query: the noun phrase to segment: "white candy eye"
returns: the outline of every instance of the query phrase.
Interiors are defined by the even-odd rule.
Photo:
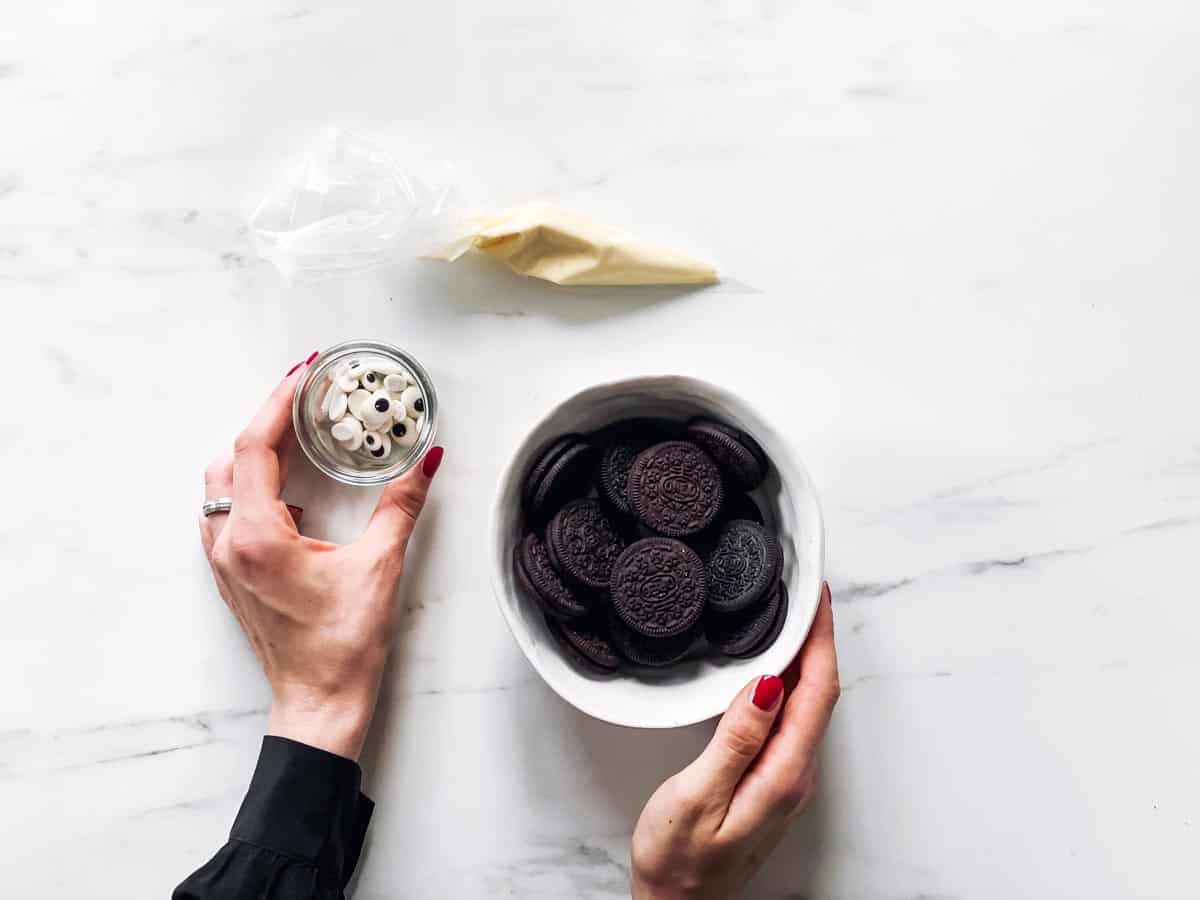
[[[331,434],[335,440],[342,442],[347,442],[363,434],[363,429],[358,420],[352,417],[345,417],[334,424],[331,429]]]
[[[409,383],[407,378],[402,374],[388,374],[384,379],[384,386],[387,391],[398,394],[402,392],[407,388]]]
[[[367,371],[361,376],[360,381],[364,388],[374,391],[382,387],[383,383],[383,376],[373,371]]]
[[[348,399],[348,408],[351,414],[360,419],[364,419],[364,409],[368,404],[371,398],[371,393],[360,388],[350,393]]]
[[[386,432],[368,432],[364,440],[364,446],[371,457],[378,459],[384,459],[390,452],[392,443],[389,434]]]
[[[331,436],[349,450],[354,451],[363,445],[364,438],[364,431],[360,422],[352,416],[348,416],[335,423],[331,429]]]
[[[363,361],[363,365],[372,371],[385,376],[391,374],[402,373],[403,369],[400,365],[382,357],[371,357]]]
[[[330,390],[330,396],[328,400],[328,416],[331,421],[337,422],[343,418],[346,414],[348,406],[348,395],[335,387]]]
[[[395,445],[401,448],[411,447],[416,443],[419,433],[419,429],[416,422],[410,418],[405,418],[394,423],[389,431]]]
[[[347,374],[349,367],[348,363],[341,363],[329,369],[326,376],[329,382],[333,383],[337,381],[337,379]]]
[[[334,382],[335,386],[344,392],[349,393],[357,389],[359,386],[358,379],[348,374],[344,374],[337,377]]]
[[[377,413],[387,415],[390,417],[392,409],[392,401],[387,391],[380,389],[372,393],[371,398],[371,406]]]
[[[393,418],[393,402],[386,392],[381,390],[372,394],[362,407],[361,418],[370,430],[384,430],[389,425]]]
[[[419,388],[414,385],[407,388],[401,393],[401,398],[411,417],[425,413],[425,403],[423,395]]]

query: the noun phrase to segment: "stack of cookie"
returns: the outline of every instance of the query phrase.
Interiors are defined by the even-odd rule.
[[[756,656],[774,643],[787,615],[787,592],[782,580],[783,550],[751,494],[765,479],[770,464],[760,445],[747,433],[712,419],[698,418],[685,422],[641,418],[619,422],[591,435],[569,434],[554,440],[539,456],[526,476],[521,497],[527,532],[514,550],[514,568],[519,587],[541,606],[548,625],[572,659],[586,667],[612,673],[626,661],[645,666],[666,667],[703,648],[737,658]]]

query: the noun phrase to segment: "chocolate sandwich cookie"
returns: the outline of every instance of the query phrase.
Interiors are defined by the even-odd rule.
[[[625,548],[625,541],[599,502],[593,499],[579,499],[570,502],[553,516],[546,530],[546,544],[550,560],[557,571],[571,582],[593,591],[603,592],[608,590],[611,571],[615,562]]]
[[[584,495],[593,462],[593,448],[582,435],[570,434],[555,441],[544,451],[529,471],[522,492],[522,501],[528,518],[536,524],[555,512],[560,505],[572,497]]]
[[[757,504],[749,495],[742,493],[735,487],[727,483],[725,487],[725,497],[719,514],[715,522],[702,532],[688,537],[684,540],[706,560],[715,547],[724,525],[736,519],[745,519],[761,525],[765,520]]]
[[[530,466],[522,483],[521,500],[523,508],[528,510],[532,503],[534,489],[538,486],[552,463],[556,461],[562,452],[574,444],[585,439],[579,434],[568,434],[559,437],[550,442],[540,453]]]
[[[579,619],[589,612],[588,598],[581,595],[564,582],[551,563],[545,544],[536,534],[530,533],[517,547],[514,554],[514,566],[517,578],[523,588],[539,602],[545,612],[559,619]]]
[[[673,537],[682,537],[702,531],[716,519],[723,501],[724,490],[720,472],[712,458],[697,445],[683,441],[668,441],[651,446],[636,457],[629,472],[627,491],[634,512],[641,521],[658,533]]]
[[[587,618],[571,622],[562,622],[547,614],[546,619],[548,627],[558,640],[568,656],[586,668],[606,673],[610,673],[619,667],[622,659],[611,642],[608,632],[607,617]]]
[[[746,609],[762,599],[780,577],[783,562],[782,551],[777,539],[762,526],[747,520],[733,520],[721,528],[716,545],[705,561],[707,600],[713,610],[720,613],[731,613]]]
[[[615,609],[610,610],[609,619],[610,636],[613,645],[621,655],[632,662],[645,666],[656,667],[668,666],[681,660],[688,652],[696,641],[699,631],[694,627],[680,634],[669,637],[650,637],[639,633],[629,628]]]
[[[768,466],[766,454],[758,443],[747,433],[711,419],[701,417],[689,421],[687,431],[688,437],[704,448],[738,486],[743,490],[752,490],[764,480]]]
[[[612,606],[630,629],[646,636],[660,638],[673,636],[689,630],[699,619],[704,610],[706,593],[704,564],[700,557],[682,541],[663,537],[652,537],[635,542],[624,550],[613,566],[610,582]]]
[[[737,657],[755,650],[769,635],[780,615],[781,606],[786,603],[786,589],[781,581],[770,594],[764,603],[736,613],[724,614],[708,611],[704,619],[704,631],[709,644],[724,654]]]
[[[600,458],[596,480],[601,496],[617,510],[627,516],[632,516],[633,512],[627,490],[629,472],[637,455],[654,444],[666,440],[673,430],[669,422],[653,419],[633,419],[619,422],[604,431],[606,442]]]
[[[727,654],[735,658],[744,659],[756,656],[764,652],[772,646],[779,636],[785,623],[788,610],[788,593],[785,583],[781,581],[778,586],[779,608],[771,625],[766,634],[748,650],[741,652],[732,652]]]

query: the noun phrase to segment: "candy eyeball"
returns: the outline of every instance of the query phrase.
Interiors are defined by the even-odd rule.
[[[401,400],[410,414],[416,413],[417,414],[423,413],[425,408],[423,396],[419,388],[414,385],[405,389],[401,394]]]
[[[368,429],[374,431],[385,430],[393,419],[391,408],[391,402],[386,393],[380,392],[384,396],[372,396],[361,408],[359,417]]]
[[[378,373],[381,377],[393,374],[403,373],[404,369],[398,364],[388,359],[381,357],[370,357],[363,361],[363,366],[373,372]]]
[[[367,356],[334,365],[326,376],[329,384],[316,412],[318,421],[328,421],[329,435],[342,450],[359,453],[371,460],[386,463],[394,446],[406,450],[416,444],[424,426],[425,398],[406,367],[381,357]]]
[[[348,450],[353,451],[358,450],[364,442],[365,434],[361,423],[352,416],[347,416],[334,424],[331,429],[331,435],[337,442]]]
[[[328,418],[335,423],[344,418],[348,409],[348,394],[340,390],[336,386],[332,386],[330,390],[330,395],[327,406],[328,414]]]
[[[365,390],[360,388],[350,393],[348,399],[348,406],[349,412],[357,418],[363,419],[363,412],[364,408],[371,399],[371,394]]]
[[[390,429],[390,433],[394,443],[400,448],[407,449],[416,443],[420,430],[416,422],[409,417],[394,423]]]
[[[392,443],[388,433],[384,432],[367,432],[364,441],[364,445],[371,457],[378,459],[386,457],[390,452]]]

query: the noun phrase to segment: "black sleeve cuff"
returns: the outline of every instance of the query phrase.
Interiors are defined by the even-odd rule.
[[[230,838],[314,864],[322,877],[345,887],[357,862],[374,805],[361,791],[361,769],[354,761],[284,737],[265,735],[257,766],[247,793],[231,831]]]

